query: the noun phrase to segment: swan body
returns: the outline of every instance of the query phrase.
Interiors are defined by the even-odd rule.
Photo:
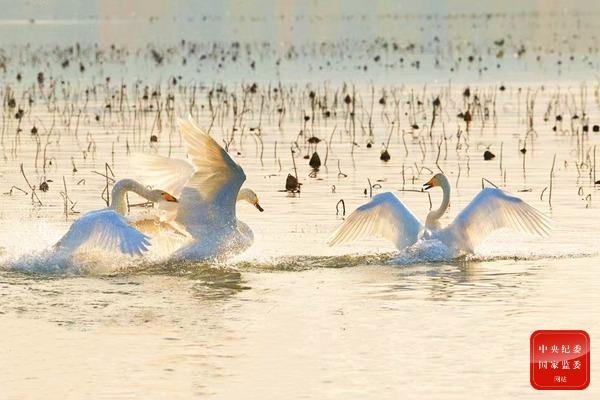
[[[116,251],[131,256],[138,256],[147,251],[150,244],[149,237],[144,234],[130,224],[125,215],[127,211],[126,193],[130,191],[134,192],[150,201],[157,202],[164,201],[177,203],[177,199],[168,193],[161,190],[149,190],[139,183],[130,179],[119,180],[113,187],[111,201],[108,208],[88,212],[72,223],[66,234],[56,243],[55,249],[71,254],[83,248],[98,248],[108,251]]]
[[[456,218],[449,226],[442,227],[439,220],[445,214],[450,202],[450,185],[444,174],[437,174],[423,186],[427,190],[434,187],[442,187],[443,199],[439,208],[428,213],[424,226],[419,220],[402,202],[397,196],[389,192],[377,194],[367,203],[357,208],[334,233],[327,243],[332,246],[361,239],[370,236],[381,236],[390,240],[400,251],[416,243],[419,239],[440,241],[455,256],[474,252],[479,243],[495,230],[503,228],[508,228],[531,235],[547,236],[551,229],[550,219],[517,197],[508,194],[497,188],[484,188]]]
[[[136,163],[140,166],[142,179],[148,184],[165,188],[179,197],[179,202],[172,211],[171,223],[184,229],[190,237],[190,241],[175,253],[173,257],[191,260],[202,260],[225,257],[242,252],[252,245],[254,238],[251,228],[236,217],[236,202],[241,201],[249,202],[262,212],[256,193],[250,189],[240,189],[246,178],[243,170],[216,141],[200,128],[190,118],[186,120],[179,120],[179,125],[189,160],[173,159],[155,155],[137,155]]]

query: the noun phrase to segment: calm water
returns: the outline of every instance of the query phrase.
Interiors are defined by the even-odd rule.
[[[154,22],[132,16],[125,10],[44,12],[25,8],[0,23],[0,31],[16,32],[32,18],[42,21],[12,42],[3,35],[7,57],[3,98],[15,97],[15,110],[4,102],[0,153],[0,192],[0,398],[370,398],[503,399],[540,397],[529,385],[529,336],[536,329],[584,329],[590,333],[593,351],[600,328],[600,253],[596,151],[600,136],[592,127],[600,122],[598,84],[592,77],[598,62],[593,38],[579,22],[592,23],[594,14],[576,13],[564,21],[555,15],[560,5],[539,15],[528,9],[489,21],[445,18],[455,10],[417,9],[405,20],[418,31],[432,11],[442,16],[434,25],[446,50],[437,51],[429,34],[415,35],[416,53],[407,50],[407,66],[398,65],[398,55],[390,51],[388,67],[374,61],[376,32],[366,29],[351,30],[347,15],[331,8],[325,32],[295,36],[288,31],[317,22],[298,18],[316,11],[290,7],[256,19],[211,8],[206,24],[196,22],[193,6],[181,1],[179,12]],[[180,139],[171,122],[174,115],[186,113],[193,98],[192,114],[220,140],[230,137],[235,103],[246,109],[229,149],[248,175],[246,184],[259,194],[264,213],[242,204],[238,215],[254,229],[256,243],[248,252],[222,264],[175,264],[168,260],[169,249],[157,239],[150,254],[141,261],[99,254],[65,263],[46,250],[62,236],[77,213],[104,207],[105,162],[119,178],[137,175],[131,156],[136,151],[183,156]],[[336,204],[343,198],[347,214],[369,199],[369,180],[375,193],[393,189],[422,220],[430,208],[428,195],[415,191],[441,168],[454,184],[448,224],[481,188],[484,177],[551,216],[556,227],[549,239],[526,238],[510,232],[495,232],[471,258],[439,261],[432,249],[422,248],[398,255],[390,244],[376,239],[332,249],[324,244],[344,216],[336,214]],[[226,47],[250,31],[250,46],[279,34],[281,44],[263,54],[253,46],[240,63],[192,58],[184,65],[179,61],[190,49],[178,41],[200,32],[208,36],[198,46],[205,51],[218,36],[209,28],[239,22],[217,45]],[[144,41],[130,40],[126,56],[110,53],[98,64],[89,44],[108,45],[100,33],[115,35],[114,27],[131,24],[149,32],[164,32],[165,47],[157,47],[166,60],[155,66]],[[337,44],[332,48],[275,63],[290,47],[323,39]],[[393,15],[401,11],[383,2],[361,26],[373,26],[377,21],[397,28]],[[594,376],[600,365],[592,355],[592,385],[582,393],[544,393],[545,398],[598,398]],[[159,104],[174,95],[174,111],[162,110],[159,124],[154,100],[140,100],[145,86],[160,91]],[[81,32],[82,53],[75,58],[52,50]],[[302,188],[300,195],[284,192],[287,173],[295,174],[291,147]],[[481,69],[499,63],[493,41],[503,37],[508,48],[499,71]],[[36,43],[51,55],[47,65],[30,57],[35,52],[24,43]],[[20,169],[20,165],[34,187],[46,181],[50,188],[33,199]],[[488,24],[478,43],[461,48],[461,40]],[[316,151],[325,165],[314,173],[304,157]],[[430,133],[432,102],[438,96],[443,107]],[[555,42],[541,31],[554,19],[557,35],[567,39]],[[311,101],[310,92],[332,112],[328,119]],[[474,117],[469,129],[457,114],[470,108]],[[290,26],[274,24],[279,13],[298,22]],[[63,196],[66,185],[72,211],[65,220]],[[355,98],[354,128],[349,106],[343,100],[347,94]],[[465,61],[472,52],[483,56],[477,68]],[[165,30],[172,18],[181,22],[183,32]],[[352,53],[367,70],[346,66]],[[389,136],[389,163],[378,158]],[[528,132],[528,103],[533,110],[534,132]],[[514,57],[523,39],[531,53]],[[365,11],[355,4],[348,14],[358,19]],[[209,110],[209,90],[214,92],[215,119]],[[442,200],[440,191],[431,192],[433,208]],[[46,71],[43,87],[35,81],[39,70]],[[14,114],[20,106],[25,110],[19,126]],[[489,162],[482,158],[486,148],[497,156]],[[306,142],[311,135],[323,140],[315,147]],[[422,59],[423,67],[410,68],[411,59]],[[280,27],[259,30],[265,20]],[[247,67],[251,59],[260,60],[256,69]],[[183,75],[176,84],[168,83],[178,73]],[[541,27],[539,35],[531,35],[532,26]],[[60,67],[64,57],[72,60],[66,68]],[[456,1],[459,13],[468,6]],[[550,202],[551,169],[555,155]],[[254,93],[246,88],[257,81]]]

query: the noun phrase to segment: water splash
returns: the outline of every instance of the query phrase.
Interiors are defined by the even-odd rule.
[[[456,252],[448,247],[440,241],[436,240],[419,240],[418,242],[399,253],[396,257],[388,261],[388,264],[397,265],[410,265],[424,263],[430,263],[452,261],[457,258]]]
[[[153,245],[144,257],[128,257],[100,251],[88,252],[70,255],[55,251],[52,246],[65,231],[66,226],[49,223],[42,223],[38,220],[15,222],[3,226],[19,226],[18,230],[6,229],[0,232],[0,269],[22,272],[30,274],[59,275],[104,275],[108,274],[129,275],[161,275],[198,277],[245,272],[297,271],[325,268],[344,268],[368,265],[395,266],[399,267],[423,264],[477,262],[491,262],[501,260],[513,260],[517,261],[570,258],[592,257],[600,253],[587,250],[582,246],[568,245],[558,250],[554,244],[539,245],[534,248],[527,246],[520,252],[508,243],[503,245],[503,241],[496,241],[481,249],[474,255],[458,257],[441,242],[433,240],[422,240],[401,252],[376,252],[377,250],[352,254],[322,255],[298,255],[264,256],[266,251],[251,251],[225,261],[199,262],[174,260],[169,257],[178,244],[171,238],[158,235],[153,239]]]

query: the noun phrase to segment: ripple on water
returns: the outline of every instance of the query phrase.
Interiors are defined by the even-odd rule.
[[[334,256],[289,256],[254,258],[244,258],[243,255],[227,261],[211,262],[202,262],[173,260],[166,257],[157,259],[143,258],[118,257],[101,252],[87,252],[73,257],[51,250],[45,250],[31,254],[22,255],[13,260],[5,260],[3,269],[30,274],[53,275],[162,275],[187,277],[191,279],[197,279],[238,276],[243,272],[301,271],[325,268],[343,268],[372,265],[393,266],[413,266],[446,263],[461,265],[467,262],[491,262],[504,260],[523,261],[594,257],[598,252],[567,252],[555,254],[541,252],[505,253],[488,253],[456,256],[442,243],[435,240],[422,240],[400,252],[393,252],[362,254],[350,254]]]

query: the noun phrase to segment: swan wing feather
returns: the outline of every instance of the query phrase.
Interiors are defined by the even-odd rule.
[[[177,197],[180,196],[183,189],[195,172],[195,167],[186,160],[170,158],[158,155],[154,155],[139,153],[133,155],[132,163],[136,166],[137,170],[136,174],[138,179],[145,184],[155,188],[159,188]]]
[[[400,250],[413,244],[417,241],[419,233],[422,228],[422,224],[418,219],[403,203],[396,195],[390,192],[385,192],[376,195],[367,203],[357,208],[332,235],[328,242],[330,246],[346,243],[373,236],[380,236],[391,241]]]
[[[191,237],[190,233],[185,229],[185,227],[173,220],[163,220],[156,218],[146,218],[132,221],[132,225],[141,232],[145,234],[154,235],[160,234],[161,232],[165,232],[179,236],[184,237],[182,238],[190,239]]]
[[[548,235],[552,228],[551,220],[546,216],[519,198],[511,195],[497,188],[484,188],[455,219],[449,227],[462,246],[471,251],[487,236],[493,231],[502,228],[510,228],[526,234],[544,237]]]
[[[225,191],[234,205],[237,198],[238,192],[246,178],[244,171],[218,143],[207,133],[195,124],[190,116],[188,119],[179,119],[180,131],[186,147],[188,155],[195,169],[193,180],[189,184],[199,191],[202,197],[208,202],[222,196]]]
[[[181,134],[187,149],[188,156],[195,169],[195,173],[186,185],[181,195],[176,220],[186,227],[198,226],[210,224],[230,225],[235,223],[235,208],[238,194],[241,187],[246,178],[244,171],[216,141],[207,133],[196,125],[191,118],[185,119],[180,119],[179,123]]]
[[[111,209],[90,212],[74,222],[68,231],[57,244],[57,247],[72,252],[82,248],[98,248],[108,251],[117,251],[130,256],[139,256],[148,250],[150,244],[149,237],[145,235],[129,224],[124,216]]]

